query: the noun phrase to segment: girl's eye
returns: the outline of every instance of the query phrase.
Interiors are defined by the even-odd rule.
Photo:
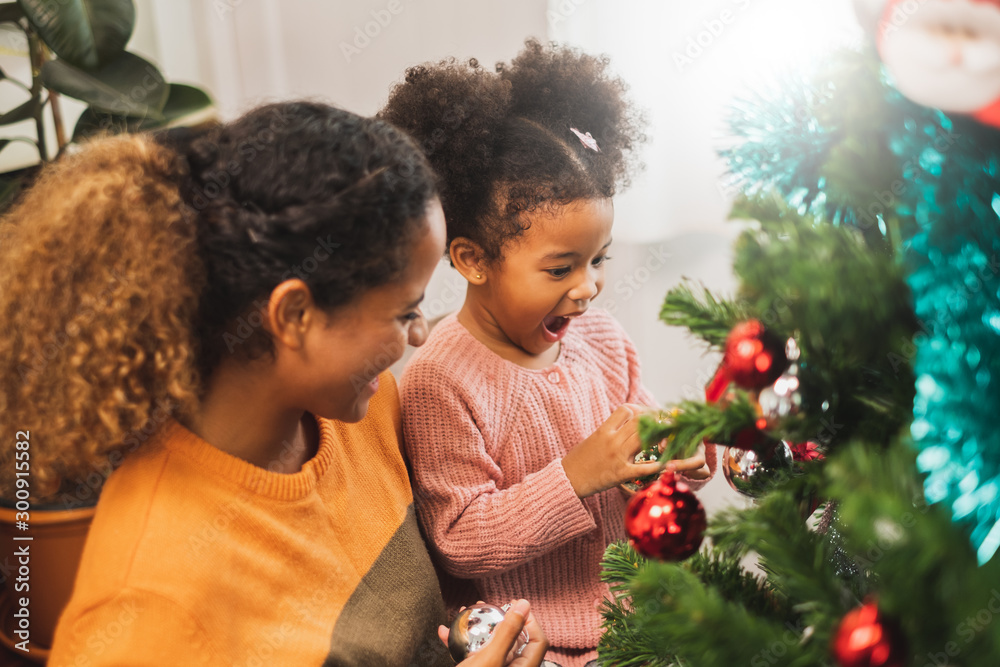
[[[592,261],[592,265],[596,267],[601,265],[612,258],[607,255],[602,255],[604,256],[597,257]]]
[[[561,267],[554,269],[548,269],[547,272],[551,275],[556,278],[560,278],[564,277],[570,273],[570,267]]]
[[[415,321],[421,317],[420,311],[414,311],[404,315],[402,318],[404,321],[409,322]]]

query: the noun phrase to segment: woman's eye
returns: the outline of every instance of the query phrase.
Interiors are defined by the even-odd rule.
[[[559,267],[561,268],[551,269],[547,270],[548,273],[554,277],[559,278],[564,277],[570,273],[570,267]]]
[[[402,319],[407,322],[411,322],[420,319],[421,315],[420,311],[414,311],[404,315]]]
[[[602,256],[598,257],[591,261],[593,266],[599,266],[612,258],[606,254]]]

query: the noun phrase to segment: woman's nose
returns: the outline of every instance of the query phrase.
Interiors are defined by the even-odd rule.
[[[408,343],[416,348],[420,346],[427,340],[429,328],[422,312],[419,317],[411,323],[408,332]]]

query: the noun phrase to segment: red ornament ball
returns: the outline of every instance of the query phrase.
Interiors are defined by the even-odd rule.
[[[676,480],[672,471],[666,471],[660,479],[635,494],[629,502],[626,510],[625,525],[631,544],[644,556],[670,561],[684,560],[696,552],[701,545],[706,527],[706,514],[700,502],[685,484]]]
[[[844,616],[832,642],[832,652],[840,667],[903,667],[907,661],[905,639],[896,624],[882,615],[875,602],[867,602]]]
[[[715,403],[721,398],[730,382],[734,382],[741,388],[751,390],[759,390],[771,384],[788,368],[789,362],[785,350],[786,342],[769,330],[759,320],[753,319],[736,325],[730,332],[726,340],[723,360],[715,375],[706,388],[706,399],[711,403]]]

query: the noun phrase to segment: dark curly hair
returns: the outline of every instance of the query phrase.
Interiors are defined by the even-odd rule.
[[[263,106],[191,143],[186,150],[191,176],[185,197],[198,213],[199,248],[207,273],[207,286],[202,296],[200,315],[203,371],[214,367],[221,354],[238,351],[257,355],[271,351],[271,340],[247,314],[286,278],[300,277],[308,286],[319,307],[333,310],[371,288],[390,282],[405,269],[413,241],[423,230],[422,220],[428,205],[437,192],[436,175],[411,139],[390,124],[317,103],[291,102]]]
[[[182,418],[198,406],[206,379],[228,347],[240,355],[270,350],[271,341],[253,317],[255,300],[264,300],[285,278],[300,277],[309,287],[319,307],[333,309],[398,276],[408,264],[410,244],[423,232],[426,208],[436,195],[436,176],[412,140],[392,125],[320,104],[293,102],[262,107],[233,122],[196,137],[176,133],[154,138],[142,134],[98,139],[43,169],[37,181],[0,221],[0,424],[10,436],[0,451],[0,496],[12,497],[14,486],[14,433],[18,428],[30,431],[34,499],[47,499],[77,489],[76,500],[91,497],[108,473],[172,414]]]
[[[612,197],[619,187],[628,187],[631,175],[639,168],[633,150],[646,139],[641,117],[626,98],[626,83],[608,74],[609,59],[585,54],[573,49],[527,40],[523,51],[508,64],[498,63],[495,72],[485,71],[475,59],[463,63],[454,59],[408,68],[404,82],[395,86],[380,116],[415,136],[442,180],[442,202],[448,225],[448,241],[464,236],[481,245],[489,262],[501,258],[504,245],[527,229],[522,213],[584,199]],[[598,152],[584,146],[570,128],[592,135],[599,147]]]

